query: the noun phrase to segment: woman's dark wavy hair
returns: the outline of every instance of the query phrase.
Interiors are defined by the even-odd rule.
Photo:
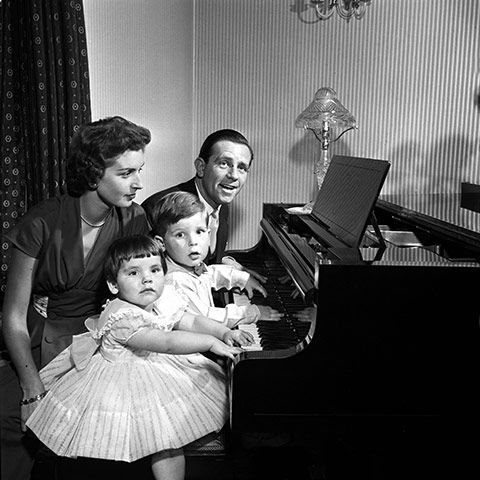
[[[156,203],[152,212],[152,233],[163,238],[169,226],[175,224],[184,218],[188,218],[200,212],[205,212],[205,207],[197,195],[187,192],[180,191],[167,194]]]
[[[89,190],[94,190],[98,181],[103,177],[106,168],[112,165],[117,158],[127,151],[144,151],[146,146],[151,140],[151,132],[144,127],[135,124],[119,116],[115,116],[100,120],[81,126],[73,136],[69,149],[70,154],[66,166],[66,181],[68,193],[72,196],[79,197]]]
[[[229,141],[233,143],[241,144],[247,146],[250,152],[251,156],[251,162],[253,162],[254,156],[253,150],[248,141],[241,133],[235,130],[229,129],[224,129],[213,132],[209,135],[204,141],[201,147],[198,157],[202,158],[206,164],[212,154],[212,150],[215,144],[221,141]]]
[[[152,238],[146,235],[130,235],[116,240],[111,244],[107,253],[104,265],[104,271],[105,279],[110,282],[116,283],[118,274],[123,262],[127,262],[133,258],[143,258],[153,256],[160,256],[162,267],[164,274],[168,271],[163,251],[159,243]]]

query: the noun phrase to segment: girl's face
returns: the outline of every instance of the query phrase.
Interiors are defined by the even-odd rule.
[[[164,273],[160,256],[151,256],[142,258],[133,258],[127,261],[123,262],[117,276],[116,283],[107,282],[111,292],[123,300],[138,306],[144,308],[159,298],[164,288]]]
[[[180,220],[176,223],[168,226],[163,242],[167,253],[176,263],[192,270],[202,262],[207,256],[210,243],[209,231],[206,224],[206,212],[199,212],[191,216]]]
[[[103,176],[97,183],[97,194],[103,202],[109,206],[125,207],[129,207],[132,203],[136,196],[136,191],[144,188],[140,177],[140,173],[144,165],[144,152],[140,151],[127,151],[117,158],[112,165],[106,168]]]

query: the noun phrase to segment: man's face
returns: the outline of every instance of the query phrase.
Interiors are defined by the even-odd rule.
[[[212,153],[207,162],[200,158],[196,159],[195,164],[197,176],[201,178],[200,187],[200,192],[212,207],[216,208],[220,205],[230,203],[240,191],[242,189],[247,178],[251,160],[251,156],[249,148],[245,145],[236,143],[229,141],[219,141],[213,146]]]

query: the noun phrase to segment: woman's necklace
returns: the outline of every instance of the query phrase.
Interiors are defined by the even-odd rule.
[[[88,221],[81,215],[80,216],[81,220],[87,225],[93,228],[98,228],[102,227],[105,223],[108,216],[110,212],[107,213],[107,214],[99,224],[93,224]]]

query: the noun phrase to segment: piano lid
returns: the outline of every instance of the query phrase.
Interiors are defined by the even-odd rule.
[[[469,208],[465,208],[461,193],[451,193],[447,194],[433,193],[427,194],[383,194],[379,196],[379,204],[383,205],[393,212],[403,217],[413,215],[423,215],[458,228],[459,229],[476,233],[480,233],[480,213],[473,211]]]

